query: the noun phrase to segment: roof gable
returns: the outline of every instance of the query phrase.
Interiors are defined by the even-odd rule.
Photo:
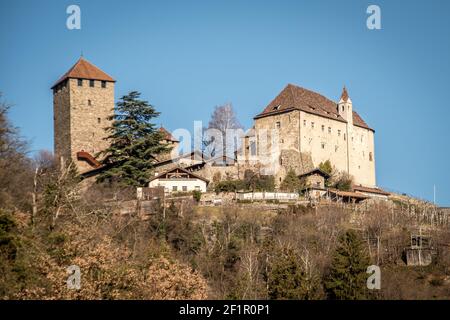
[[[91,63],[86,60],[82,57],[52,86],[52,89],[60,83],[65,80],[69,78],[96,80],[115,82],[113,78]]]
[[[207,182],[205,183],[209,183],[209,180],[206,179],[187,170],[183,168],[179,167],[175,167],[175,168],[170,169],[156,176],[149,180],[149,182],[158,179],[187,179],[185,178],[192,179],[197,179]]]

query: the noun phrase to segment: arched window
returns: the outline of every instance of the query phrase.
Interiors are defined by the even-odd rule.
[[[373,157],[372,152],[369,152],[369,161],[373,161]]]

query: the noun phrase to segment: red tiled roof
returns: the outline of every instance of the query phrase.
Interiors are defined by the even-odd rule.
[[[379,188],[374,188],[359,186],[354,186],[353,189],[356,192],[361,192],[377,194],[388,196],[391,194]]]
[[[168,141],[179,142],[179,141],[174,138],[169,131],[167,131],[164,127],[160,127],[159,131],[164,134],[164,139]]]
[[[91,63],[86,60],[82,57],[52,86],[52,90],[56,85],[69,78],[97,80],[115,82],[115,80],[110,76]]]
[[[339,98],[345,102],[347,102],[349,97],[348,93],[345,86],[344,86],[341,96],[341,98]]]
[[[347,122],[343,117],[339,115],[337,108],[337,103],[329,99],[318,93],[290,84],[288,84],[281,92],[262,112],[253,118],[256,119],[294,110],[299,110],[343,122]],[[359,115],[359,114],[353,111],[353,121],[354,125],[372,130]],[[348,98],[348,92],[347,94],[347,100]]]

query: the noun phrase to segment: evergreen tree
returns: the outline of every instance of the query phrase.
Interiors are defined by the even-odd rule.
[[[290,168],[280,186],[280,189],[284,191],[294,192],[298,192],[301,189],[302,185],[301,181],[292,168]]]
[[[308,276],[302,264],[302,260],[298,252],[292,248],[284,246],[276,248],[275,254],[272,258],[272,262],[270,265],[270,270],[268,276],[268,293],[269,299],[295,299],[299,300],[310,299],[315,299],[317,296],[317,290],[318,288],[316,279]]]
[[[106,165],[106,169],[98,176],[97,181],[116,181],[121,184],[135,186],[143,186],[148,182],[149,172],[153,165],[155,155],[169,151],[167,145],[160,143],[164,136],[156,127],[156,125],[150,122],[154,118],[158,117],[160,113],[155,110],[155,108],[146,101],[139,99],[141,93],[133,91],[127,95],[122,97],[118,103],[115,114],[108,119],[113,121],[112,126],[105,129],[111,134],[105,139],[110,141],[110,146],[96,156],[104,155],[103,163]]]
[[[332,184],[331,181],[335,175],[335,171],[329,159],[324,162],[321,162],[318,167],[318,168],[326,173],[331,177],[327,179],[326,178],[325,185],[327,187],[331,187]]]
[[[334,255],[329,275],[325,282],[325,286],[328,294],[331,299],[348,300],[365,299],[367,291],[366,284],[368,275],[366,272],[367,268],[370,264],[369,258],[358,235],[353,230],[349,230],[339,238],[339,243]]]
[[[331,176],[333,173],[333,168],[331,163],[330,160],[326,160],[325,162],[321,162],[318,167],[319,167],[319,169],[325,172]]]

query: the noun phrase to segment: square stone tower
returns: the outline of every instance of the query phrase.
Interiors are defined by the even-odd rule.
[[[109,134],[103,129],[110,126],[112,122],[107,118],[114,114],[114,88],[115,80],[107,74],[83,58],[80,58],[71,69],[60,78],[53,86],[54,122],[54,153],[61,164],[71,160],[77,165],[78,171],[82,173],[99,167],[100,164],[94,155],[108,147],[108,142],[103,139]]]

